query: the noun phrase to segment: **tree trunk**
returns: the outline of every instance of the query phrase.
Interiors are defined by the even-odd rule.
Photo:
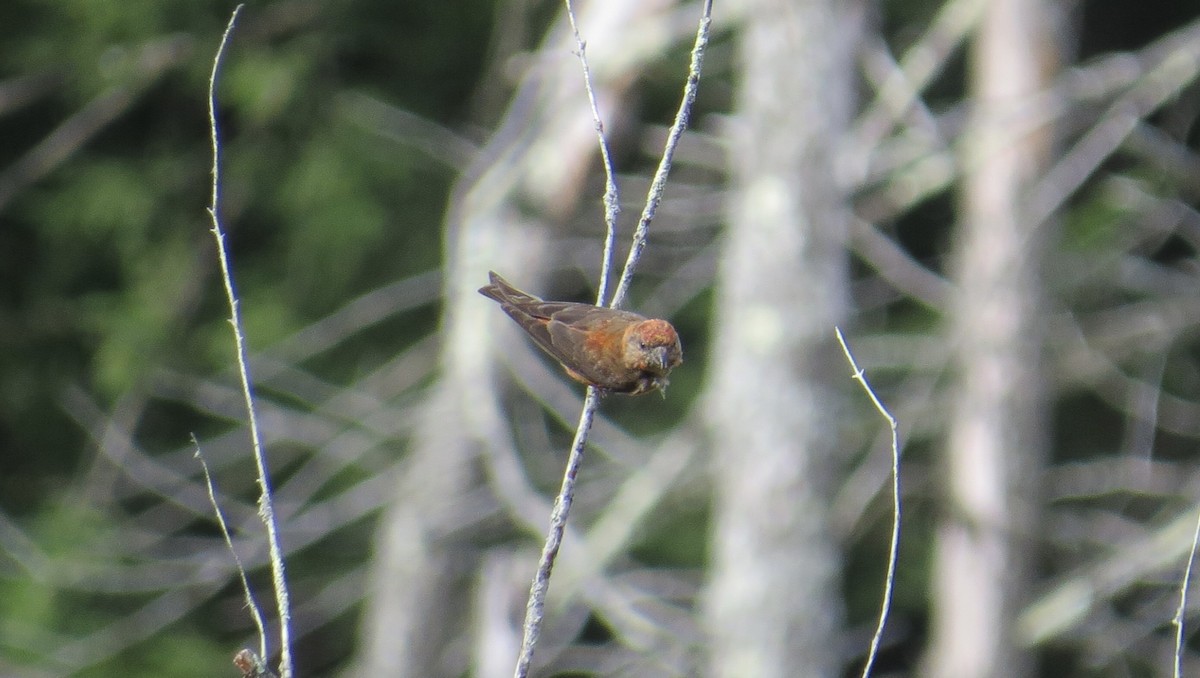
[[[838,549],[827,529],[828,492],[836,464],[834,401],[828,376],[841,365],[832,348],[834,326],[844,315],[847,278],[843,241],[847,220],[846,202],[834,178],[834,143],[843,137],[851,115],[853,64],[850,54],[857,21],[845,13],[850,5],[836,0],[753,0],[745,10],[746,24],[741,34],[742,73],[730,146],[731,194],[727,240],[720,264],[710,404],[714,449],[715,515],[707,611],[714,676],[763,678],[837,675],[842,661],[838,649],[842,616]]]
[[[946,457],[948,509],[938,531],[934,560],[932,637],[927,659],[932,677],[975,678],[1030,675],[1031,660],[1014,645],[1014,618],[1027,593],[1037,506],[1035,480],[1044,463],[1043,384],[1039,367],[1043,314],[1039,276],[1046,225],[1022,219],[1022,198],[1044,162],[1049,143],[1043,131],[1029,132],[1033,95],[1045,86],[1048,14],[1041,0],[998,0],[987,5],[973,49],[971,75],[974,107],[963,145],[965,174],[962,203],[964,217],[956,251],[958,295],[951,322],[958,372]]]

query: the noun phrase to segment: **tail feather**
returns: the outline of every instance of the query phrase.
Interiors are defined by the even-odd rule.
[[[479,293],[502,304],[517,304],[540,303],[541,299],[528,294],[514,287],[498,274],[493,271],[489,271],[489,284],[479,289]]]

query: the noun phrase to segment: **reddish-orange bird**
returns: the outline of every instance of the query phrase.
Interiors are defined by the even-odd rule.
[[[560,362],[570,376],[578,381],[604,390],[632,395],[638,395],[665,388],[669,371],[682,363],[682,350],[677,332],[668,321],[652,319],[630,312],[580,303],[546,301],[518,290],[494,272],[489,272],[490,284],[478,290],[481,294],[500,303],[502,309],[526,331],[538,346]]]

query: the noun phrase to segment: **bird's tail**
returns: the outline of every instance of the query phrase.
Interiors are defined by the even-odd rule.
[[[516,304],[539,303],[541,299],[528,294],[514,287],[494,271],[489,271],[489,284],[479,289],[479,293],[502,304]]]

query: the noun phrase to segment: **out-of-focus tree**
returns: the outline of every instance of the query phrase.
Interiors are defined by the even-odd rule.
[[[1033,214],[1025,194],[1047,167],[1052,139],[1039,98],[1054,77],[1058,48],[1054,11],[1041,0],[1003,0],[987,4],[973,39],[969,64],[970,116],[960,143],[962,173],[960,230],[956,238],[954,281],[958,289],[948,317],[948,332],[955,362],[955,398],[946,439],[944,486],[947,507],[938,530],[931,581],[933,598],[929,674],[944,678],[1030,675],[1032,661],[1015,640],[1015,617],[1030,595],[1040,503],[1036,489],[1046,461],[1046,372],[1041,368],[1046,316],[1042,270],[1047,248],[1053,246],[1046,215]]]
[[[947,647],[980,648],[974,659],[1024,675],[1160,675],[1173,660],[1172,618],[1200,495],[1197,236],[1200,19],[1188,2],[1056,4],[1061,16],[1003,36],[1005,2],[715,3],[715,28],[691,129],[683,140],[628,305],[678,326],[686,353],[666,397],[604,399],[551,589],[536,675],[674,675],[841,675],[858,669],[880,601],[888,534],[886,433],[827,344],[840,321],[869,376],[902,423],[906,509],[895,601],[875,675],[966,671]],[[602,247],[601,178],[575,44],[558,3],[282,0],[246,6],[218,86],[225,158],[224,210],[290,570],[299,675],[365,672],[417,675],[509,675],[524,600],[582,394],[476,291],[492,267],[529,291],[563,299],[593,300]],[[0,4],[0,632],[0,675],[215,675],[254,635],[187,436],[196,432],[254,585],[264,583],[264,551],[231,346],[206,216],[210,160],[204,97],[213,52],[231,4],[12,0]],[[678,98],[700,8],[693,3],[586,1],[577,8],[622,191],[621,255]],[[1040,35],[1057,29],[1059,71],[1038,62]],[[1184,667],[1200,660],[1185,644]]]
[[[831,533],[828,505],[842,461],[836,427],[827,426],[838,414],[832,327],[845,319],[848,275],[845,246],[850,204],[836,174],[838,143],[846,137],[854,103],[853,47],[858,39],[855,3],[814,1],[741,2],[744,21],[738,33],[737,89],[729,135],[730,188],[725,242],[719,253],[711,380],[706,397],[714,446],[713,538],[707,613],[714,676],[834,676],[843,662],[837,642],[842,624],[839,547]]]

